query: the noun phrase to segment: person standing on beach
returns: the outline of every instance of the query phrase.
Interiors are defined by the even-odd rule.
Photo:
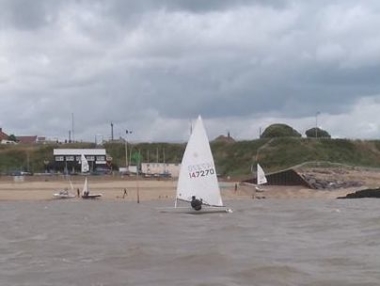
[[[77,196],[79,199],[80,195],[80,191],[78,187],[77,189]]]
[[[125,196],[128,196],[126,188],[124,188],[123,198],[124,200]]]

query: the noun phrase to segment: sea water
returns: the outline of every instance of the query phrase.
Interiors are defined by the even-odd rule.
[[[99,200],[95,201],[75,200],[27,202],[0,202],[0,285],[26,285],[30,286],[63,285],[210,285],[343,285],[380,285],[380,200],[372,199],[348,200],[233,200],[224,202],[234,209],[234,213],[201,215],[161,213],[156,208],[173,205],[172,201],[143,202],[139,204],[132,202]]]

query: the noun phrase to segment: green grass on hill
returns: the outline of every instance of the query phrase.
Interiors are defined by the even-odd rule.
[[[214,155],[215,162],[218,173],[225,176],[245,176],[250,174],[251,165],[259,162],[267,172],[273,172],[311,161],[323,161],[353,166],[370,167],[380,168],[380,140],[317,139],[305,138],[276,138],[274,139],[261,139],[248,141],[228,142],[219,141],[211,142],[211,148]],[[95,148],[94,143],[78,143],[76,144],[39,145],[0,145],[0,173],[9,172],[15,170],[38,172],[44,172],[44,161],[53,161],[53,148]],[[131,159],[133,164],[140,160],[144,162],[155,162],[180,163],[186,144],[156,143],[140,143],[138,144],[128,144],[128,155]],[[113,167],[125,166],[125,145],[121,143],[109,143],[104,145],[108,153],[113,159]]]

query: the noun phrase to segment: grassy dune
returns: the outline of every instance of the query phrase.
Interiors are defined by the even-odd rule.
[[[212,141],[211,146],[217,170],[220,175],[238,177],[250,174],[251,165],[259,161],[262,167],[268,172],[273,172],[309,162],[328,162],[353,166],[380,168],[380,140],[317,139],[295,138],[277,138],[273,139],[262,139],[233,142],[219,141]],[[53,161],[53,148],[95,148],[94,143],[76,143],[74,144],[39,145],[0,145],[0,172],[4,173],[14,170],[21,170],[35,172],[44,172],[44,161]],[[186,144],[162,143],[140,143],[138,144],[129,144],[128,150],[132,152],[133,160],[138,160],[139,155],[143,162],[161,162],[180,163]],[[104,145],[109,155],[113,157],[114,169],[124,165],[125,159],[125,147],[123,143],[109,143]]]

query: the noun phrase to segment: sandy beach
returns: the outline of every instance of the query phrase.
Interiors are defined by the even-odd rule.
[[[150,200],[174,198],[175,188],[176,182],[171,180],[145,180],[132,178],[91,176],[87,178],[89,187],[91,193],[102,193],[102,199],[112,200],[121,199],[133,201],[137,201],[137,195],[141,201],[146,200]],[[63,189],[66,188],[70,190],[70,185],[68,180],[62,176],[25,176],[21,181],[19,178],[7,177],[0,178],[0,200],[45,200],[54,199],[53,195]],[[82,190],[85,177],[79,176],[71,178],[74,189],[74,193],[77,194],[77,189]],[[123,199],[124,189],[127,191],[127,194]]]
[[[174,200],[175,196],[176,180],[172,179],[159,180],[155,179],[146,179],[133,177],[107,176],[89,176],[88,180],[91,193],[102,193],[102,200],[116,200],[137,201],[138,196],[140,201],[155,200]],[[345,189],[325,190],[319,190],[309,189],[299,186],[265,186],[265,192],[254,192],[254,186],[247,184],[243,184],[233,179],[220,182],[222,195],[223,199],[290,199],[294,198],[301,199],[333,199],[356,191],[365,188],[365,186]],[[21,178],[13,177],[0,177],[0,201],[15,200],[49,200],[54,199],[53,195],[60,190],[70,187],[68,179],[63,176],[26,176]],[[368,172],[370,173],[360,172],[359,173],[346,175],[351,181],[353,178],[360,179],[367,187],[372,187],[380,181],[378,173]],[[84,180],[84,176],[73,176],[71,179],[76,195],[76,189],[82,190]],[[124,188],[128,194],[123,198]],[[237,190],[235,190],[235,184],[237,184]]]

